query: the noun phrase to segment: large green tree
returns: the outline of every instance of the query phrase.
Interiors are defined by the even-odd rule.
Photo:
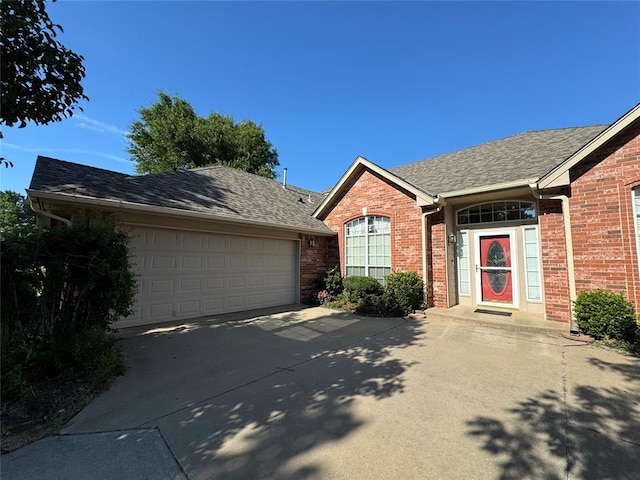
[[[177,171],[192,168],[219,165],[229,166],[270,178],[276,178],[275,167],[279,165],[277,150],[267,139],[263,127],[249,120],[235,122],[232,117],[213,112],[207,117],[202,117],[196,114],[189,102],[177,96],[171,96],[162,91],[158,91],[158,100],[149,107],[139,109],[140,119],[132,123],[128,136],[129,140],[128,152],[136,163],[136,170],[140,173],[156,173]]]
[[[16,125],[24,128],[30,120],[38,125],[55,122],[72,115],[80,100],[87,100],[81,82],[85,75],[83,57],[69,50],[56,40],[57,31],[62,32],[62,27],[52,22],[45,8],[45,2],[41,0],[0,1],[0,24],[1,60],[0,64],[1,100],[0,114],[2,123],[10,127]]]
[[[14,191],[8,190],[0,191],[0,241],[4,241],[7,235],[13,234],[20,236],[28,234],[35,224],[35,214],[29,206],[28,201],[24,196]]]

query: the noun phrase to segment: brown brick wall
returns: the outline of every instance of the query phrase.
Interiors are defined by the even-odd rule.
[[[448,307],[447,295],[446,258],[446,235],[444,210],[442,212],[427,216],[427,240],[428,268],[430,272],[427,293],[428,299],[427,306],[431,306],[444,308]]]
[[[338,240],[340,247],[340,267],[344,275],[344,224],[353,219],[362,216],[362,209],[367,207],[367,215],[378,215],[390,217],[392,250],[391,255],[391,271],[416,271],[422,278],[422,234],[420,221],[421,209],[417,207],[415,199],[407,192],[402,191],[384,179],[366,169],[362,174],[354,178],[343,196],[336,201],[331,212],[323,219],[327,225],[338,233]]]
[[[328,237],[307,235],[304,234],[300,236],[301,244],[300,267],[300,302],[308,304],[314,303],[314,296],[316,292],[316,281],[329,269],[339,265],[338,241],[337,236]],[[314,242],[314,246],[308,245],[312,238]]]
[[[539,205],[538,221],[541,234],[541,258],[544,289],[546,315],[548,320],[567,322],[570,318],[569,287],[564,225],[561,200],[540,200]]]
[[[571,171],[570,210],[573,253],[577,293],[599,289],[624,293],[625,297],[636,304],[636,309],[640,312],[640,284],[632,202],[632,189],[640,184],[640,122],[637,122]],[[560,201],[540,200],[539,217],[545,296],[546,319],[566,322],[570,320],[569,289],[562,209]]]
[[[632,189],[640,184],[640,122],[636,123],[612,143],[604,146],[599,154],[587,159],[572,172],[572,193],[570,201],[576,282],[577,292],[594,290],[599,288],[614,292],[623,292],[626,298],[635,303],[636,309],[640,312],[640,283],[632,201]]]

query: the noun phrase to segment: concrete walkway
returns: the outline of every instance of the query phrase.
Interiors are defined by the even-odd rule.
[[[129,372],[71,421],[57,437],[46,439],[2,457],[2,479],[155,478],[383,479],[392,478],[637,479],[640,466],[640,360],[562,338],[557,331],[522,332],[514,328],[432,318],[417,320],[364,318],[313,307],[221,323],[205,321],[123,331],[131,366]]]

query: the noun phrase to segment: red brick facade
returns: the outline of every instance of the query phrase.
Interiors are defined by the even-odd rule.
[[[601,288],[612,292],[621,292],[640,309],[640,271],[637,251],[632,189],[640,185],[640,119],[582,161],[570,171],[571,185],[564,190],[569,197],[575,281],[577,292]],[[391,221],[391,271],[416,271],[425,280],[428,306],[447,307],[447,243],[444,211],[426,216],[426,279],[423,273],[421,210],[412,194],[372,171],[364,169],[343,186],[343,194],[334,199],[324,222],[337,233],[337,239],[327,239],[325,250],[308,252],[303,241],[301,284],[305,284],[338,262],[344,275],[344,226],[346,222],[365,214],[388,216]],[[561,200],[539,200],[538,213],[545,311],[547,320],[568,322],[571,316],[570,285],[565,237],[564,217]],[[313,256],[321,252],[320,260]],[[309,288],[303,287],[306,296]]]
[[[332,237],[305,235],[301,235],[300,270],[300,301],[307,304],[314,303],[314,298],[317,288],[316,283],[328,269],[339,265],[339,258],[337,237],[333,236]]]
[[[640,184],[640,121],[635,124],[571,171],[571,190],[570,207],[577,292],[594,290],[599,288],[614,292],[623,292],[626,298],[635,303],[637,311],[640,311],[640,274],[635,236],[632,189]]]
[[[428,269],[429,272],[427,290],[428,300],[427,305],[431,306],[444,308],[448,307],[447,293],[447,278],[446,237],[445,220],[444,211],[427,216],[427,225],[428,237],[427,241]]]
[[[421,208],[416,205],[415,199],[410,193],[402,191],[394,184],[370,171],[366,170],[354,178],[347,187],[345,194],[336,200],[330,213],[323,219],[326,224],[338,234],[338,241],[340,248],[340,267],[344,275],[344,224],[353,219],[363,216],[363,208],[366,208],[367,215],[377,215],[389,217],[391,224],[391,271],[416,271],[422,278],[422,247]]]
[[[547,320],[560,321],[565,322],[569,320],[571,313],[569,300],[570,296],[565,237],[564,222],[562,211],[562,203],[558,200],[539,200],[538,220],[540,233],[541,253],[541,258],[546,316]]]

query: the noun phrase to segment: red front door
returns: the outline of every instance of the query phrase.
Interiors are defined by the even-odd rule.
[[[502,235],[489,235],[480,237],[480,265],[482,301],[513,304],[512,277],[511,248],[510,236],[507,233]]]

